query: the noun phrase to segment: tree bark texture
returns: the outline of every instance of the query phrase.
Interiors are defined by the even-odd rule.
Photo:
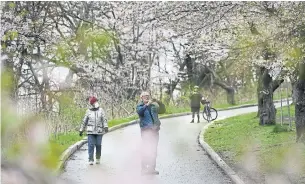
[[[215,80],[214,84],[219,86],[225,90],[227,94],[227,103],[231,105],[235,105],[236,104],[235,99],[235,92],[234,88],[217,79],[218,80]]]
[[[294,95],[293,95],[295,99],[295,114],[296,132],[297,135],[296,140],[297,142],[301,142],[305,143],[305,98],[305,61],[302,62],[304,63],[300,63],[299,72],[299,77],[294,86]]]
[[[267,69],[263,67],[260,67],[258,72],[259,76],[257,92],[258,100],[258,110],[259,124],[262,125],[272,125],[276,123],[276,110],[273,101],[273,93],[272,78],[269,74]]]

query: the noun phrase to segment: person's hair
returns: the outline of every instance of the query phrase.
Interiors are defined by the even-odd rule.
[[[141,96],[140,94],[141,99],[143,96],[150,95],[149,92],[145,91],[142,91]]]

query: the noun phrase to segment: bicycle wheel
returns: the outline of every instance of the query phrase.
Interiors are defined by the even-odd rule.
[[[205,107],[202,113],[204,119],[209,122],[211,118],[209,111],[209,108],[207,107]]]
[[[216,109],[212,108],[205,108],[203,111],[203,118],[207,121],[209,122],[212,121],[216,120],[218,116],[218,113]]]
[[[211,121],[213,121],[217,119],[218,115],[218,113],[216,109],[212,108],[210,108]]]

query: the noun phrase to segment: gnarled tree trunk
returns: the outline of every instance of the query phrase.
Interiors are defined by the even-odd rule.
[[[275,118],[276,114],[276,110],[273,101],[272,79],[269,74],[267,69],[263,67],[260,67],[258,72],[259,76],[257,92],[258,100],[258,116],[260,120],[259,123],[261,125],[268,125],[275,124],[276,120]]]
[[[188,79],[191,85],[192,84],[194,83],[194,64],[190,55],[188,54],[187,54],[184,63],[185,61],[185,63],[187,70]]]
[[[296,135],[297,133],[296,141],[305,143],[305,98],[305,61],[302,62],[304,63],[300,63],[299,72],[299,77],[294,86],[294,95],[293,95],[295,99],[295,111]]]
[[[226,90],[227,94],[227,100],[228,104],[235,105],[236,104],[235,99],[235,92],[234,88],[231,87]]]
[[[231,86],[225,82],[217,75],[215,71],[213,71],[210,67],[206,66],[205,65],[205,69],[202,71],[202,75],[206,77],[203,78],[204,81],[207,78],[208,74],[212,74],[210,76],[213,80],[212,84],[213,83],[218,86],[225,90],[227,94],[227,103],[231,105],[235,105],[236,104],[235,99],[235,91],[234,87]],[[201,83],[203,83],[202,81]]]
[[[227,95],[227,103],[231,105],[235,105],[236,104],[235,99],[235,92],[234,88],[217,79],[214,83],[222,88],[226,91]]]
[[[273,102],[273,94],[275,90],[279,87],[284,80],[283,79],[277,80],[273,80],[269,73],[268,69],[264,67],[259,67],[258,76],[258,86],[257,90],[258,102],[258,112],[257,116],[258,116],[260,120],[259,123],[261,125],[272,125],[276,123],[276,109]]]

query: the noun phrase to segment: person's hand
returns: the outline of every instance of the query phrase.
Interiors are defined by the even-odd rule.
[[[105,126],[105,132],[107,133],[109,131],[107,126],[106,128]]]
[[[154,101],[151,100],[150,99],[146,105],[148,106]]]
[[[83,131],[79,131],[79,136],[82,137],[83,133]]]

